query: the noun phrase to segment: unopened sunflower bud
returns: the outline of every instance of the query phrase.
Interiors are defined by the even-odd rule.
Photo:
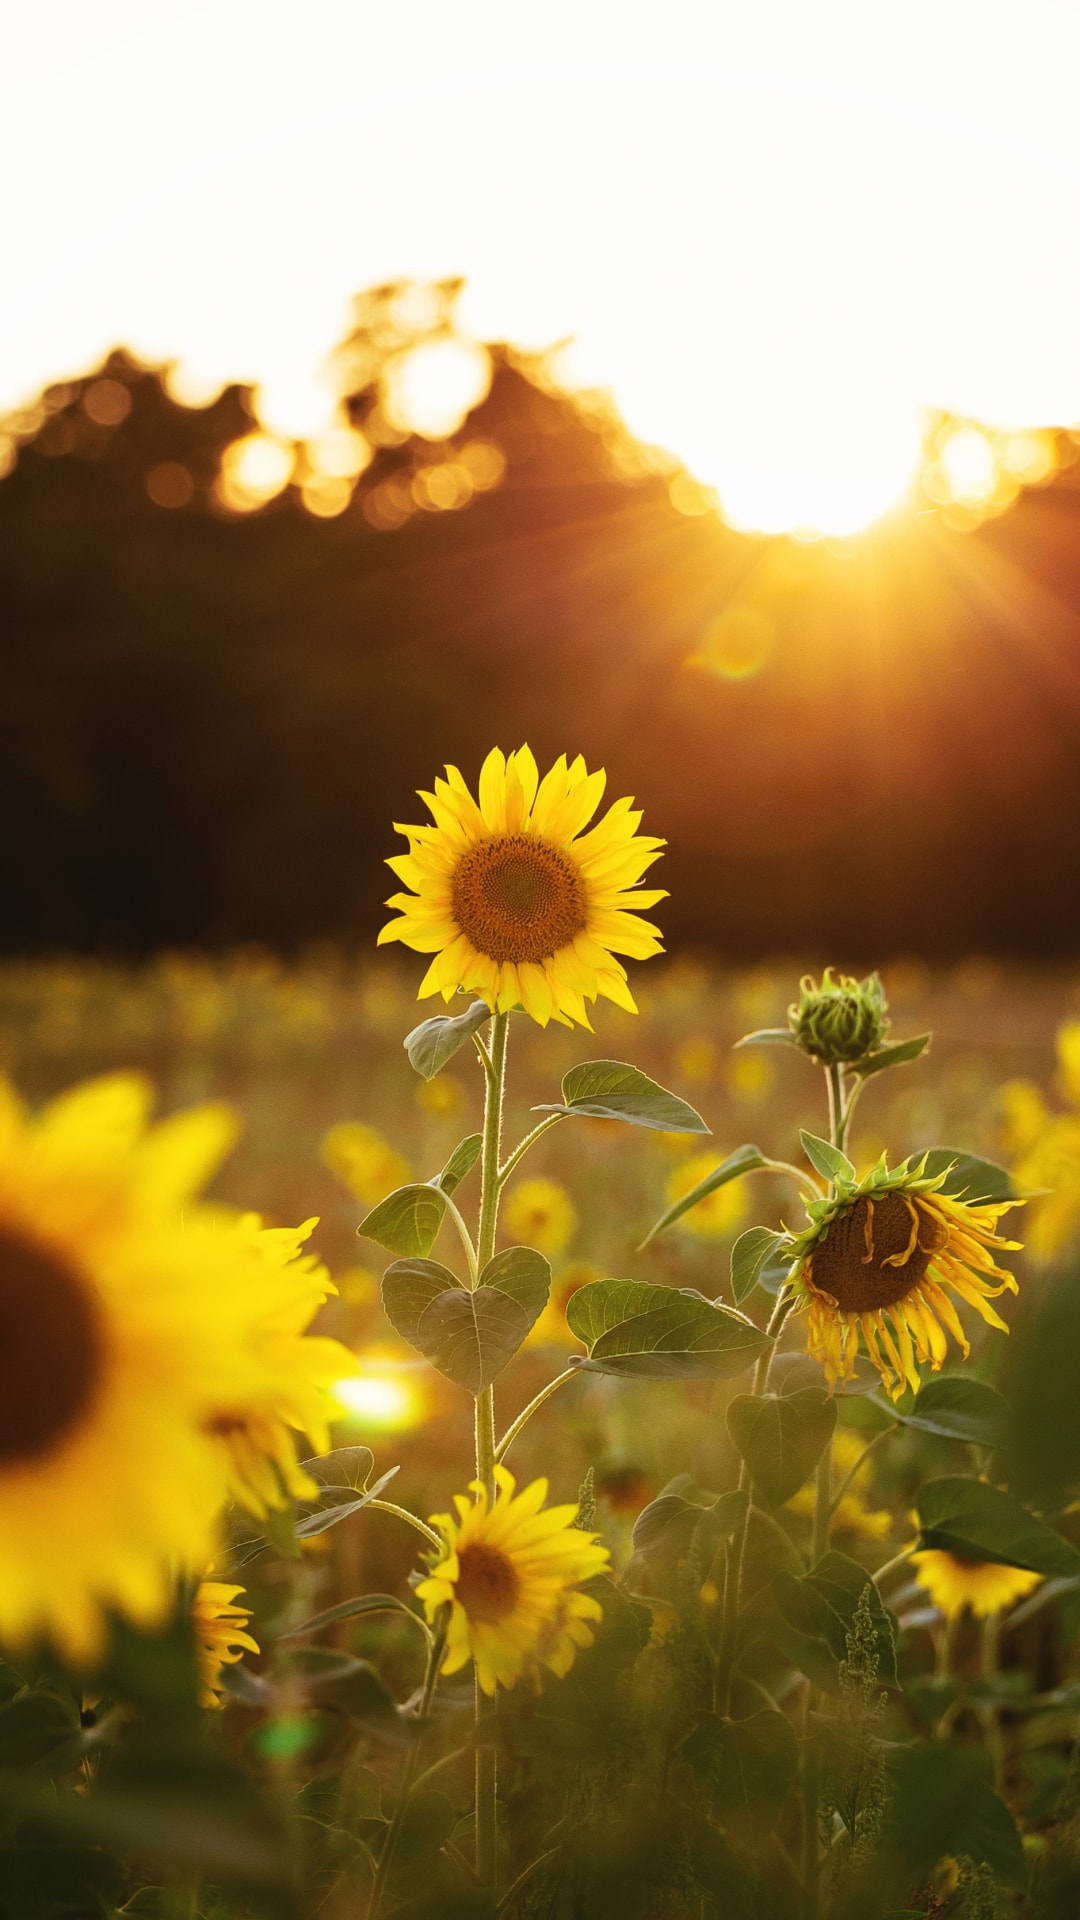
[[[826,967],[819,986],[808,974],[800,982],[800,1001],[788,1009],[788,1021],[799,1047],[824,1066],[855,1062],[880,1047],[889,1024],[884,988],[876,971],[861,982],[843,975],[834,981],[831,967]]]

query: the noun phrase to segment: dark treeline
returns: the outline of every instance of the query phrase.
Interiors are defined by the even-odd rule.
[[[747,537],[671,505],[669,471],[634,460],[611,417],[564,399],[506,350],[495,349],[492,391],[445,448],[407,437],[381,446],[344,513],[313,516],[293,485],[256,513],[230,513],[212,497],[223,448],[254,427],[249,395],[234,387],[204,410],[176,405],[159,375],[115,354],[105,368],[51,392],[0,489],[0,629],[2,636],[3,947],[10,953],[67,947],[136,952],[164,944],[368,940],[382,920],[393,820],[424,817],[414,794],[450,758],[473,779],[489,745],[530,743],[543,763],[565,749],[609,769],[609,794],[633,792],[671,845],[658,877],[673,893],[659,913],[670,942],[705,941],[730,958],[794,949],[854,963],[892,953],[1074,954],[1080,933],[1080,503],[1071,471],[972,533],[951,530],[934,511],[905,510],[844,546]],[[402,525],[373,524],[372,495],[477,442],[500,449],[506,475],[457,511],[413,511]],[[347,403],[357,425],[372,424],[384,361],[403,345],[379,330],[370,298],[343,368],[365,369]],[[761,667],[734,678],[724,642],[744,615]],[[146,477],[166,465],[190,475],[190,501],[158,505]],[[86,395],[103,376],[127,390],[116,422],[95,420]]]

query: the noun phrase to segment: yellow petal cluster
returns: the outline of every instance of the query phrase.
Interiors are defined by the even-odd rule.
[[[237,1663],[242,1659],[244,1651],[259,1653],[259,1645],[246,1630],[250,1622],[250,1610],[233,1604],[245,1590],[241,1587],[205,1580],[199,1584],[191,1605],[190,1615],[195,1642],[200,1689],[200,1704],[206,1708],[219,1709],[223,1706],[221,1676],[222,1666]]]
[[[450,1607],[443,1672],[451,1675],[473,1659],[480,1688],[489,1696],[544,1667],[561,1676],[570,1670],[579,1648],[593,1644],[592,1625],[603,1616],[599,1601],[577,1589],[608,1567],[610,1557],[595,1535],[576,1528],[577,1506],[571,1503],[544,1509],[549,1483],[541,1478],[516,1495],[514,1477],[501,1465],[494,1470],[498,1490],[490,1507],[484,1485],[474,1482],[475,1502],[455,1495],[456,1518],[446,1514],[431,1516],[446,1538],[443,1556],[416,1590],[432,1623],[444,1607]]]
[[[919,1582],[945,1617],[950,1620],[969,1608],[975,1615],[986,1618],[1001,1611],[1036,1588],[1043,1576],[1025,1569],[968,1559],[951,1552],[927,1549],[911,1555]]]
[[[448,1003],[459,989],[475,994],[498,1012],[520,1006],[543,1027],[551,1020],[591,1028],[586,1005],[602,995],[630,1012],[637,1012],[618,953],[641,960],[662,951],[656,928],[637,913],[666,897],[663,891],[637,885],[665,842],[636,834],[641,817],[630,799],[617,800],[594,827],[588,827],[604,793],[605,773],[588,774],[583,759],[561,757],[542,779],[528,746],[508,755],[496,748],[485,758],[475,800],[460,772],[451,765],[424,798],[434,825],[396,827],[409,840],[409,852],[387,862],[412,893],[397,893],[386,903],[400,912],[380,933],[379,943],[395,940],[435,956],[418,992],[422,998],[439,992]]]

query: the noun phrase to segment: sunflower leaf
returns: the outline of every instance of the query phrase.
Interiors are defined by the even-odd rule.
[[[573,1294],[565,1312],[572,1332],[589,1348],[588,1356],[575,1364],[590,1371],[640,1378],[729,1378],[747,1369],[772,1341],[746,1317],[690,1289],[680,1289],[627,1280],[601,1280],[584,1285]]]
[[[888,1045],[850,1065],[850,1071],[864,1080],[885,1069],[912,1061],[920,1057],[930,1045],[932,1034],[926,1033],[905,1041]]]
[[[735,1042],[733,1050],[752,1045],[775,1045],[786,1044],[793,1047],[798,1047],[797,1038],[790,1028],[777,1028],[757,1030],[743,1036]]]
[[[773,1576],[773,1592],[782,1625],[777,1637],[783,1651],[816,1684],[835,1691],[839,1684],[839,1664],[845,1657],[856,1609],[869,1584],[869,1603],[879,1661],[878,1677],[883,1685],[898,1686],[892,1620],[864,1568],[844,1554],[830,1551],[803,1577],[781,1571]]]
[[[527,1309],[509,1292],[486,1284],[470,1291],[459,1287],[441,1292],[422,1313],[415,1344],[430,1362],[449,1379],[476,1396],[486,1389],[519,1350],[532,1325]]]
[[[988,1447],[1002,1444],[1009,1428],[1009,1407],[1001,1394],[985,1382],[962,1375],[933,1376],[921,1388],[910,1411],[905,1413],[892,1409],[894,1418],[903,1424],[945,1437]]]
[[[369,1476],[374,1466],[374,1455],[367,1445],[357,1444],[334,1449],[327,1453],[302,1462],[302,1469],[322,1486],[339,1487],[358,1492],[366,1490]]]
[[[783,1233],[758,1226],[745,1231],[735,1242],[731,1255],[731,1276],[732,1292],[736,1305],[740,1304],[757,1286],[762,1268],[786,1237]]]
[[[298,1540],[320,1534],[335,1526],[376,1499],[399,1471],[395,1465],[385,1473],[369,1488],[359,1492],[355,1498],[340,1498],[341,1493],[356,1490],[330,1485],[323,1488],[318,1497],[322,1504],[296,1523],[295,1534]]]
[[[581,1063],[567,1073],[562,1082],[563,1104],[538,1105],[533,1111],[621,1120],[661,1131],[707,1134],[711,1131],[695,1109],[628,1063],[609,1060]]]
[[[752,1484],[765,1507],[781,1506],[797,1492],[813,1471],[832,1436],[837,1421],[837,1401],[822,1388],[809,1386],[784,1397],[740,1395],[734,1398],[727,1409],[728,1432],[750,1472]]]
[[[515,1299],[528,1315],[530,1329],[548,1302],[551,1279],[551,1268],[546,1258],[536,1250],[525,1246],[513,1246],[502,1251],[486,1264],[479,1277],[479,1286],[487,1288],[499,1288]]]
[[[855,1166],[841,1151],[825,1140],[805,1130],[800,1130],[800,1139],[805,1153],[817,1172],[834,1184],[853,1181],[856,1176]]]
[[[719,1496],[696,1486],[687,1475],[680,1475],[666,1486],[659,1495],[642,1510],[634,1524],[632,1542],[636,1554],[647,1556],[667,1547],[685,1557],[690,1537],[698,1530],[707,1514],[716,1545],[736,1531],[746,1517],[749,1501],[747,1493],[740,1489]]]
[[[704,1768],[710,1785],[710,1805],[714,1815],[735,1840],[758,1847],[770,1834],[797,1779],[799,1759],[797,1738],[788,1720],[778,1710],[766,1708],[735,1722],[712,1713],[700,1712],[693,1732],[680,1748],[683,1755]]]
[[[916,1157],[915,1166],[928,1175],[935,1176],[945,1173],[947,1176],[940,1191],[955,1198],[961,1198],[970,1203],[998,1202],[1019,1197],[1019,1192],[1007,1170],[991,1162],[973,1155],[945,1148],[935,1148],[926,1153],[924,1167],[921,1157]]]
[[[984,1482],[958,1476],[948,1476],[926,1483],[918,1492],[915,1503],[920,1526],[919,1547],[953,1553],[969,1559],[1014,1566],[1049,1576],[1080,1575],[1080,1551],[1030,1512],[1011,1495]]]
[[[405,1256],[427,1256],[438,1234],[446,1212],[446,1196],[439,1186],[432,1184],[410,1184],[394,1191],[368,1213],[357,1229],[358,1234],[374,1240],[393,1253]]]
[[[287,1631],[277,1634],[278,1641],[297,1639],[344,1620],[367,1614],[396,1611],[404,1615],[424,1631],[424,1622],[416,1612],[400,1599],[392,1595],[377,1593],[354,1597],[306,1619]]]
[[[441,1171],[431,1183],[447,1196],[452,1194],[471,1170],[482,1152],[483,1134],[477,1133],[468,1136],[460,1142]]]
[[[894,1749],[891,1759],[893,1798],[882,1838],[888,1855],[904,1863],[899,1883],[905,1887],[926,1878],[943,1855],[966,1856],[989,1865],[997,1879],[1011,1889],[1024,1890],[1028,1878],[1023,1845],[1012,1813],[990,1784],[982,1755],[956,1743],[928,1742]]]
[[[738,1148],[667,1210],[649,1231],[638,1247],[640,1251],[699,1202],[725,1184],[747,1173],[769,1167],[770,1161],[755,1144],[746,1143]]]
[[[483,1001],[474,1001],[464,1013],[454,1016],[445,1015],[432,1017],[422,1022],[406,1036],[403,1044],[416,1071],[428,1080],[436,1076],[462,1046],[491,1016],[491,1011]]]
[[[382,1299],[385,1312],[396,1332],[417,1350],[421,1350],[418,1332],[421,1318],[432,1302],[447,1290],[456,1289],[464,1290],[461,1283],[449,1269],[434,1261],[419,1258],[396,1261],[385,1270],[382,1283]]]

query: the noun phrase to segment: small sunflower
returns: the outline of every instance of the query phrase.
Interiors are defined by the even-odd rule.
[[[508,1234],[520,1243],[534,1248],[549,1258],[557,1257],[565,1252],[578,1227],[578,1215],[568,1192],[560,1183],[542,1176],[533,1176],[520,1181],[507,1192],[503,1205],[503,1219]]]
[[[580,756],[569,765],[563,755],[542,780],[528,746],[506,756],[494,748],[481,769],[478,804],[458,769],[449,765],[432,794],[422,793],[435,825],[396,827],[409,841],[410,852],[387,862],[413,893],[397,893],[386,903],[401,912],[379,935],[379,944],[396,939],[435,957],[419,989],[419,999],[439,992],[448,1003],[459,988],[475,993],[498,1012],[520,1006],[539,1023],[591,1026],[585,1004],[602,995],[630,1012],[637,1012],[618,953],[642,960],[661,951],[657,929],[633,909],[651,907],[666,896],[663,890],[640,890],[637,884],[665,842],[635,833],[641,818],[630,799],[619,799],[590,831],[585,830],[603,795],[605,772],[589,775]]]
[[[966,1609],[983,1618],[996,1614],[1033,1590],[1043,1577],[1038,1573],[1002,1564],[981,1562],[941,1550],[924,1550],[912,1554],[911,1559],[919,1581],[944,1617],[951,1620]]]
[[[338,1341],[305,1332],[322,1303],[337,1290],[317,1257],[301,1250],[317,1222],[313,1217],[296,1228],[264,1228],[253,1213],[230,1223],[226,1236],[234,1248],[236,1266],[243,1272],[249,1314],[245,1347],[245,1374],[225,1397],[212,1399],[204,1417],[205,1430],[216,1446],[232,1497],[257,1517],[293,1498],[313,1497],[318,1488],[299,1466],[295,1433],[306,1433],[316,1454],[330,1446],[329,1424],[343,1412],[332,1391],[334,1384],[358,1373],[356,1357]]]
[[[416,1589],[431,1622],[446,1603],[451,1607],[443,1672],[455,1673],[472,1657],[481,1689],[490,1696],[544,1665],[561,1677],[569,1670],[578,1648],[590,1645],[594,1637],[590,1624],[603,1617],[600,1603],[577,1587],[607,1569],[610,1557],[595,1535],[575,1528],[578,1506],[569,1503],[541,1511],[549,1488],[546,1479],[537,1480],[516,1496],[514,1477],[501,1465],[495,1469],[497,1493],[490,1509],[482,1483],[474,1483],[475,1503],[460,1495],[453,1497],[458,1516],[431,1516],[447,1537],[443,1557]]]
[[[889,1172],[883,1157],[863,1181],[839,1179],[834,1196],[807,1204],[812,1224],[787,1246],[798,1262],[789,1282],[808,1313],[807,1352],[822,1361],[830,1387],[853,1377],[860,1334],[890,1396],[896,1401],[907,1386],[919,1391],[919,1362],[937,1371],[948,1353],[944,1328],[953,1334],[966,1359],[971,1349],[947,1289],[973,1307],[989,1325],[1009,1331],[989,1302],[1006,1290],[1017,1291],[1015,1278],[996,1264],[991,1250],[1016,1250],[1020,1245],[995,1233],[1001,1215],[1017,1202],[973,1204],[940,1191],[947,1174],[927,1176],[909,1161]]]
[[[194,1635],[201,1692],[200,1703],[203,1707],[220,1709],[223,1705],[221,1672],[223,1665],[239,1663],[245,1650],[258,1654],[259,1645],[246,1630],[250,1623],[250,1610],[233,1604],[245,1589],[204,1579],[199,1585],[190,1608],[190,1616]]]

